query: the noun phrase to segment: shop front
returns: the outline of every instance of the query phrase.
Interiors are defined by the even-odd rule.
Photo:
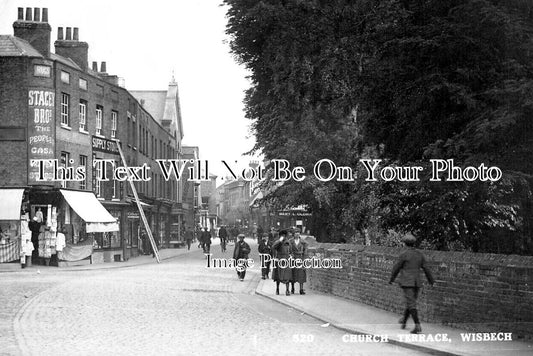
[[[39,187],[34,186],[21,188],[0,188],[0,198],[3,202],[0,208],[0,228],[2,229],[0,247],[0,262],[20,262],[24,267],[31,264],[59,266],[96,263],[105,261],[96,252],[100,244],[112,246],[120,243],[119,236],[119,220],[108,212],[96,198],[92,192],[56,188],[43,186]]]
[[[22,241],[29,237],[31,240],[31,234],[28,227],[28,218],[25,214],[21,217],[21,205],[24,194],[24,189],[18,188],[8,188],[4,189],[0,189],[0,200],[2,203],[0,209],[0,263],[4,263],[21,261]],[[23,232],[25,236],[22,237]],[[31,257],[31,250],[29,252]]]

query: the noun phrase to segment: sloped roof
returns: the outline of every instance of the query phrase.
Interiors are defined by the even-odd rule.
[[[147,91],[139,90],[130,90],[129,92],[140,102],[144,101],[143,107],[159,122],[170,120],[172,131],[177,131],[176,136],[183,139],[183,131],[180,105],[179,98],[178,85],[173,76],[167,91],[157,90],[151,90]]]
[[[17,37],[9,35],[0,35],[0,56],[11,57],[16,57],[20,56],[29,57],[36,57],[43,58],[43,56],[26,41]]]
[[[53,60],[60,62],[64,64],[78,69],[81,70],[81,69],[72,59],[64,57],[54,53],[50,53],[50,58]]]
[[[144,101],[143,106],[154,118],[160,122],[163,118],[164,113],[165,109],[165,101],[167,92],[163,90],[152,91],[130,90],[128,91],[140,102]]]

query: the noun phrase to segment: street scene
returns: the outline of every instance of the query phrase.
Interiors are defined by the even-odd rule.
[[[223,355],[234,353],[257,355],[532,355],[533,345],[533,4],[522,0],[217,0],[45,1],[36,5],[23,0],[4,0],[0,2],[0,355]]]
[[[148,355],[155,354],[178,355],[199,354],[222,355],[241,351],[256,355],[287,354],[307,354],[316,355],[339,354],[421,355],[425,353],[384,343],[355,344],[341,341],[346,332],[332,327],[321,327],[324,323],[298,310],[254,294],[260,280],[260,270],[249,270],[243,283],[239,282],[234,269],[207,269],[202,251],[195,246],[192,252],[181,254],[158,265],[149,260],[146,264],[124,268],[57,271],[45,269],[13,273],[0,274],[2,316],[0,327],[2,331],[2,355],[64,355],[68,354],[87,355],[93,354],[114,355]],[[218,246],[212,246],[215,257],[223,257]],[[256,259],[257,250],[251,255]]]

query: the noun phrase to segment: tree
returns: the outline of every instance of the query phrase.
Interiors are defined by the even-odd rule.
[[[334,182],[322,183],[310,176],[303,182],[288,182],[267,197],[285,204],[303,203],[309,205],[323,236],[366,230],[371,224],[386,228],[415,230],[439,248],[449,248],[447,241],[458,241],[469,248],[486,232],[497,227],[521,236],[531,235],[531,202],[515,195],[518,188],[530,196],[533,171],[532,104],[533,74],[532,7],[528,2],[495,0],[347,0],[321,1],[273,0],[267,1],[225,0],[228,10],[227,32],[231,37],[231,48],[238,61],[250,70],[251,85],[245,100],[247,117],[251,120],[256,139],[255,151],[261,151],[267,159],[284,158],[310,172],[318,159],[329,158],[338,165],[356,167],[360,158],[371,153],[395,165],[425,164],[428,158],[454,158],[459,165],[499,165],[504,171],[505,179],[498,184],[442,184],[425,182],[418,184],[370,184],[357,180],[352,183]]]

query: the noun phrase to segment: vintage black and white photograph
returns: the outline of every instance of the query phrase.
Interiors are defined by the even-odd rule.
[[[533,355],[533,2],[529,0],[58,0],[0,0],[0,356],[52,355]]]

